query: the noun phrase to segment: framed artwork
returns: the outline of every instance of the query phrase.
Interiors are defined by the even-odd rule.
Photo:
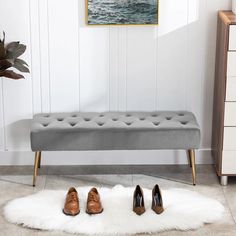
[[[158,25],[159,4],[159,0],[86,0],[87,2],[86,6],[87,12],[87,24],[90,25]]]

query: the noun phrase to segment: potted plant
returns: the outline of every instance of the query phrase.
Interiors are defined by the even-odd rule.
[[[3,32],[3,39],[0,38],[0,77],[4,77],[16,80],[24,78],[24,76],[10,69],[11,68],[13,68],[21,72],[25,73],[29,73],[28,64],[23,60],[18,58],[26,51],[26,46],[22,44],[19,43],[21,42],[12,42],[6,45],[5,42],[5,32]]]

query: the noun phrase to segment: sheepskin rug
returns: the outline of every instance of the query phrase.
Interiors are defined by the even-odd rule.
[[[89,215],[85,213],[87,194],[91,187],[78,187],[77,189],[79,196],[81,210],[80,214],[74,217],[64,215],[62,211],[67,191],[55,190],[45,190],[29,196],[13,200],[4,207],[4,216],[9,222],[19,224],[25,227],[46,230],[57,230],[72,233],[88,234],[107,235],[116,235],[142,233],[153,233],[170,230],[191,230],[196,229],[202,226],[206,223],[212,223],[218,220],[222,217],[225,208],[218,201],[203,196],[195,192],[182,189],[175,189],[163,190],[162,193],[165,211],[160,215],[155,214],[151,209],[151,190],[143,189],[144,193],[146,212],[140,216],[136,215],[132,210],[133,193],[134,188],[128,188],[118,185],[112,188],[97,188],[100,193],[104,209],[103,213],[99,215]]]

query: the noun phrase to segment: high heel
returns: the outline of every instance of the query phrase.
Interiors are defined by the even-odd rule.
[[[155,213],[160,214],[164,211],[162,197],[161,191],[158,185],[155,185],[152,191],[152,209]]]
[[[137,185],[134,192],[133,197],[133,211],[138,215],[142,215],[145,211],[144,197],[142,188],[138,185]]]

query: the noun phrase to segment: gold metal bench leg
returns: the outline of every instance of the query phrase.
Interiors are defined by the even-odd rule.
[[[188,151],[190,159],[190,161],[192,169],[192,175],[193,185],[196,185],[196,174],[195,159],[195,150],[193,149],[189,150]]]
[[[192,169],[191,156],[191,150],[188,150],[187,152],[189,164],[189,165]]]
[[[38,168],[42,167],[41,166],[41,152],[40,150],[39,159]]]
[[[33,181],[33,187],[35,187],[37,174],[38,174],[38,168],[40,159],[41,151],[36,151],[35,154],[34,170]]]

